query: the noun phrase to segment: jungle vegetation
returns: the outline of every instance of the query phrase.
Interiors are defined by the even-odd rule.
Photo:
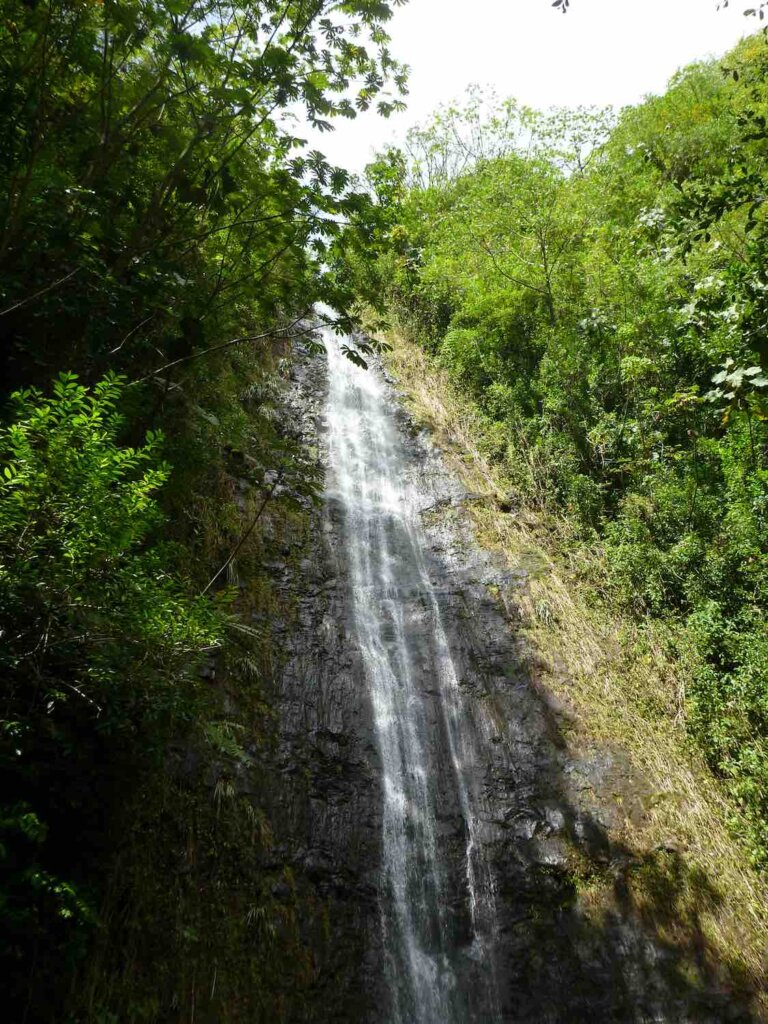
[[[677,73],[665,94],[620,112],[564,109],[541,113],[477,94],[463,106],[444,107],[427,125],[412,131],[404,148],[385,151],[366,172],[383,220],[365,248],[352,234],[336,242],[336,270],[367,303],[433,356],[482,413],[484,449],[511,483],[505,506],[510,515],[527,506],[564,525],[571,550],[601,552],[591,571],[595,597],[642,620],[667,623],[672,655],[693,659],[692,682],[682,702],[688,731],[736,803],[733,826],[759,868],[768,865],[768,211],[768,44],[758,33],[720,61],[698,63]]]
[[[272,497],[288,515],[314,498],[316,471],[274,415],[283,354],[320,297],[344,314],[348,306],[320,262],[329,239],[352,212],[363,219],[369,197],[301,137],[375,106],[383,116],[400,106],[406,74],[389,53],[386,25],[395,4],[379,0],[223,2],[219,0],[4,0],[0,9],[0,461],[0,967],[6,1020],[157,1019],[162,1007],[195,1000],[194,964],[187,980],[163,988],[162,957],[176,957],[177,979],[196,955],[214,963],[205,943],[224,943],[210,914],[206,931],[182,916],[182,895],[198,899],[217,870],[222,912],[238,881],[227,857],[233,825],[170,780],[169,750],[183,749],[217,779],[218,793],[233,793],[225,772],[248,758],[240,739],[260,715],[257,687],[249,704],[242,685],[237,715],[210,681],[210,658],[224,648],[256,675],[262,634],[236,608],[231,561]],[[142,861],[116,868],[116,852],[155,844],[147,862],[198,841],[209,875],[155,877],[154,920],[139,920]],[[94,945],[108,934],[116,939],[116,980],[105,1000],[92,992],[81,1006]],[[264,999],[268,987],[243,935],[232,940],[242,952],[241,988]],[[105,918],[105,895],[125,880],[125,891]],[[246,820],[247,853],[260,823]],[[222,966],[217,991],[233,1000]],[[154,832],[140,817],[155,805]],[[180,806],[176,835],[167,805]],[[143,984],[124,982],[131,969]],[[251,1005],[238,989],[240,1011]]]
[[[768,49],[758,36],[725,60],[681,71],[667,94],[618,116],[588,110],[540,115],[511,104],[446,111],[372,166],[362,184],[303,142],[302,134],[375,107],[384,116],[401,108],[407,73],[390,52],[386,25],[400,0],[2,0],[0,20],[0,959],[6,1019],[25,1022],[193,1019],[204,964],[211,1019],[273,1020],[274,1005],[295,1009],[312,996],[312,971],[288,907],[275,907],[252,851],[269,842],[269,828],[232,782],[270,726],[260,686],[271,657],[268,624],[277,603],[265,567],[282,532],[299,535],[318,492],[317,465],[279,415],[290,341],[313,347],[306,320],[319,300],[337,310],[340,329],[357,324],[355,302],[378,307],[434,353],[483,411],[489,447],[522,498],[569,521],[573,545],[603,545],[610,570],[602,594],[637,615],[669,619],[698,653],[696,682],[687,699],[689,729],[744,811],[736,824],[760,867],[768,861],[767,430],[765,219]]]

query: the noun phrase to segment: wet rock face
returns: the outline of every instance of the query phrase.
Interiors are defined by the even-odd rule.
[[[575,759],[563,738],[564,713],[542,693],[529,669],[530,657],[495,595],[525,586],[525,571],[511,572],[476,546],[465,509],[472,500],[450,476],[428,438],[415,431],[388,386],[388,412],[397,430],[409,492],[417,497],[424,563],[457,676],[463,737],[460,762],[466,800],[458,792],[444,687],[435,676],[434,613],[420,590],[402,594],[402,612],[412,644],[415,684],[425,729],[437,842],[444,867],[444,938],[458,995],[447,996],[452,1021],[575,1024],[579,1022],[709,1022],[751,1019],[722,992],[687,979],[672,950],[644,930],[622,896],[622,876],[631,866],[631,856],[610,842],[613,807],[598,794],[611,791],[628,770],[614,753]],[[384,872],[385,823],[382,752],[361,644],[349,554],[349,511],[336,494],[316,513],[312,539],[299,573],[284,571],[281,585],[295,595],[297,617],[276,630],[287,661],[273,687],[279,737],[271,762],[268,810],[275,835],[274,866],[287,867],[306,912],[306,939],[318,999],[306,1020],[355,1024],[430,1023],[409,1004],[397,1014],[387,962],[393,958],[381,931],[390,894]],[[327,367],[317,358],[299,367],[292,397],[295,426],[328,462]],[[616,903],[597,925],[580,909],[573,859],[615,877]],[[488,946],[478,954],[468,896],[468,856],[488,866],[494,912],[486,931]],[[497,1004],[483,992],[489,971],[495,977]],[[471,828],[481,851],[468,854]]]
[[[301,1020],[337,1022],[365,1021],[381,996],[378,944],[378,879],[381,815],[370,704],[363,681],[364,671],[351,628],[348,575],[344,557],[343,524],[340,510],[328,504],[313,514],[312,532],[298,571],[288,566],[274,566],[278,584],[296,607],[293,620],[273,626],[277,658],[282,666],[269,695],[276,714],[277,744],[267,760],[266,808],[275,838],[267,870],[286,873],[291,880],[291,896],[303,921],[304,938],[312,976],[313,1006],[301,1011]],[[326,367],[320,359],[299,364],[290,398],[290,428],[324,456],[324,405],[327,383]]]

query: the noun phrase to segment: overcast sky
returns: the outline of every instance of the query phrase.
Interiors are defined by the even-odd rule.
[[[723,54],[744,35],[755,30],[756,22],[743,16],[745,0],[732,0],[732,8],[717,12],[717,0],[571,0],[571,11],[564,17],[552,8],[550,0],[411,0],[390,22],[393,54],[412,68],[407,112],[385,120],[374,115],[359,116],[354,122],[337,121],[338,129],[314,142],[334,163],[359,171],[384,144],[401,140],[410,124],[424,121],[439,104],[462,98],[469,83],[493,87],[500,96],[513,96],[522,103],[539,108],[555,105],[612,105],[618,107],[641,100],[645,94],[662,92],[669,77],[680,67],[702,57]]]

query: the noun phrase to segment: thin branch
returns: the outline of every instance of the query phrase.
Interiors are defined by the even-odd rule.
[[[156,313],[152,313],[127,333],[120,343],[107,354],[112,355],[117,353],[132,336],[146,324],[153,319]]]
[[[213,353],[218,352],[243,343],[257,341],[270,337],[286,335],[292,339],[313,332],[318,328],[314,325],[292,334],[288,333],[300,322],[304,319],[304,315],[298,317],[285,327],[278,328],[255,335],[248,335],[236,338],[228,341],[177,359],[167,363],[142,377],[130,382],[129,386],[137,385],[157,376],[178,365],[192,361]]]
[[[486,254],[490,259],[495,269],[501,276],[520,287],[526,288],[546,297],[548,296],[547,289],[536,285],[515,276],[505,271],[499,264],[496,255],[487,243],[483,239],[476,237],[469,225],[468,221],[465,222],[468,232],[473,240]]]
[[[256,526],[269,501],[273,496],[276,489],[283,477],[282,470],[278,474],[272,485],[266,494],[253,520],[247,529],[233,549],[227,559],[202,590],[199,596],[204,596],[216,581],[231,564],[252,533]]]
[[[31,302],[54,289],[64,283],[82,270],[82,267],[78,267],[63,277],[30,296],[1,311],[0,316],[3,316]]]

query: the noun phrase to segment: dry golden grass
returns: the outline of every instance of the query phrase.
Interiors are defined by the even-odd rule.
[[[479,415],[423,350],[394,334],[386,362],[416,420],[428,427],[449,464],[469,490],[489,497],[488,502],[472,502],[469,508],[479,542],[502,553],[511,566],[531,567],[528,586],[515,599],[514,613],[533,648],[536,678],[567,707],[577,724],[568,742],[583,746],[605,744],[623,751],[642,780],[644,809],[641,820],[627,820],[614,839],[640,855],[642,867],[631,875],[631,897],[635,907],[656,929],[661,938],[700,954],[705,946],[707,960],[724,965],[730,980],[756,993],[752,1006],[759,1019],[768,1019],[768,995],[764,994],[768,945],[768,893],[765,884],[750,867],[747,854],[726,827],[730,816],[737,813],[686,739],[684,724],[686,665],[670,661],[658,627],[640,625],[611,611],[580,579],[585,562],[599,579],[601,552],[579,552],[567,544],[567,524],[548,521],[534,511],[522,508],[511,514],[498,510],[497,499],[509,492],[502,476],[481,453],[483,426]],[[585,878],[581,902],[596,915],[605,912],[608,884]]]

